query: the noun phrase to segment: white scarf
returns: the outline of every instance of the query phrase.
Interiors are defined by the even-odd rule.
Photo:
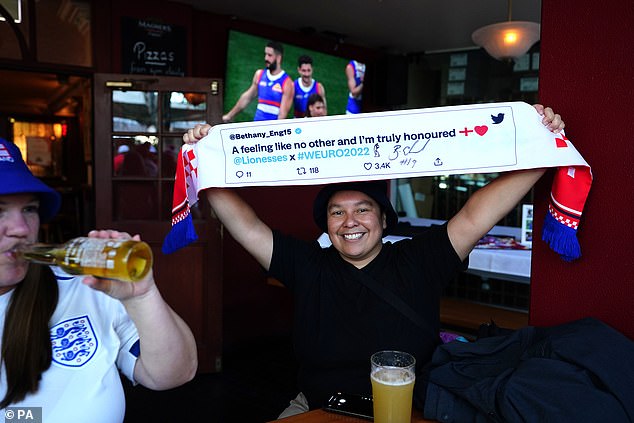
[[[521,102],[512,102],[443,107],[411,110],[215,125],[206,136],[194,145],[184,145],[181,151],[188,204],[196,204],[200,191],[213,187],[307,185],[340,182],[471,173],[492,173],[536,168],[559,167],[554,186],[565,186],[552,195],[558,209],[550,213],[556,220],[575,230],[590,187],[591,175],[588,164],[563,134],[554,134],[541,123],[542,118],[532,106]],[[184,198],[177,198],[175,189],[173,225],[184,220]],[[179,241],[174,246],[165,248],[168,252],[180,248]],[[562,212],[573,214],[574,225]],[[568,259],[579,255],[573,251]],[[176,184],[182,184],[177,173]],[[579,178],[580,168],[585,177]]]

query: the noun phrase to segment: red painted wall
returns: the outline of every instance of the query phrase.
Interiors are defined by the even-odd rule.
[[[565,118],[567,135],[592,167],[594,181],[578,234],[583,256],[573,263],[565,263],[542,242],[534,242],[531,290],[530,323],[537,326],[557,324],[587,316],[599,318],[634,339],[634,259],[633,255],[634,227],[629,214],[634,203],[634,153],[632,136],[634,129],[632,98],[634,86],[634,3],[630,0],[602,1],[588,0],[542,1],[542,23],[539,96],[542,103],[551,106]],[[546,214],[551,174],[541,180],[536,189],[536,216]],[[539,233],[542,224],[536,221],[535,229]]]

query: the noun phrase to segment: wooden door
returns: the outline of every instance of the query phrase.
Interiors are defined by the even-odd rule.
[[[190,326],[197,340],[199,356],[199,373],[221,371],[222,331],[222,268],[221,225],[210,217],[209,210],[202,201],[192,211],[198,241],[170,255],[161,253],[162,242],[171,227],[171,214],[176,158],[181,145],[183,132],[200,122],[219,122],[222,114],[222,81],[214,79],[146,76],[142,75],[96,74],[94,82],[95,137],[94,158],[96,217],[96,228],[110,228],[140,235],[153,248],[155,279],[164,298]]]

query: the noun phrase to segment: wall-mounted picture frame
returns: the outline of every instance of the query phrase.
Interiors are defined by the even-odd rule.
[[[537,77],[524,77],[520,79],[520,91],[523,92],[534,92],[538,91],[539,78]]]
[[[522,217],[521,244],[529,248],[532,248],[533,222],[533,204],[524,204],[522,207]]]
[[[464,81],[460,81],[462,82],[448,82],[447,87],[447,94],[448,96],[455,95],[464,95],[465,88],[465,84]]]
[[[459,68],[449,68],[448,73],[448,80],[451,81],[464,81],[466,78],[466,69],[465,67],[461,67]]]
[[[463,67],[467,66],[468,60],[468,54],[466,53],[457,53],[455,54],[451,54],[450,57],[450,62],[449,66],[452,67]]]

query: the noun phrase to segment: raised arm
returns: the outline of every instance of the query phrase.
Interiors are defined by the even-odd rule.
[[[536,170],[518,171],[505,173],[474,193],[459,212],[448,221],[448,232],[450,240],[458,256],[463,260],[467,257],[479,240],[490,231],[493,226],[509,213],[544,173],[546,169],[534,169]]]
[[[189,327],[171,308],[163,299],[156,285],[151,271],[144,279],[134,283],[118,281],[87,276],[83,279],[83,283],[121,301],[137,329],[140,345],[140,353],[134,369],[134,379],[145,387],[156,390],[169,389],[190,381],[195,375],[197,368],[197,351],[195,339]],[[125,232],[103,231],[90,231],[89,236],[104,238],[131,238]],[[140,240],[137,235],[131,239]]]
[[[293,104],[294,96],[294,83],[292,79],[287,77],[284,83],[283,90],[283,94],[281,102],[280,109],[278,116],[278,119],[287,119],[290,109]]]
[[[351,94],[355,97],[361,94],[363,88],[364,80],[358,85],[356,85],[355,77],[355,73],[353,68],[351,64],[347,64],[345,71],[347,79],[348,87]]]
[[[318,94],[322,97],[324,105],[327,109],[327,102],[326,98],[325,89],[324,85],[322,83],[318,82],[317,91],[318,89]]]
[[[231,110],[226,114],[222,116],[222,120],[226,123],[232,121],[235,116],[243,110],[257,97],[258,93],[258,83],[260,76],[263,71],[262,69],[255,71],[250,87],[246,91],[242,93],[238,100]]]
[[[450,240],[459,257],[464,260],[469,254],[477,243],[479,239],[491,230],[493,226],[509,213],[539,179],[545,173],[545,169],[532,169],[505,173],[474,193],[459,212],[448,221],[448,232]],[[536,110],[543,116],[542,123],[555,133],[560,132],[565,126],[559,115],[554,113],[551,108],[545,108],[541,105],[535,105]]]
[[[273,248],[273,238],[271,229],[259,219],[254,210],[232,189],[211,188],[204,191],[215,215],[239,244],[244,248],[267,270],[269,269]],[[193,144],[208,134],[211,126],[207,124],[198,124],[183,135],[184,143]]]
[[[263,222],[258,217],[252,207],[245,202],[233,189],[210,188],[205,191],[208,200],[216,216],[222,223],[236,241],[246,250],[268,271],[271,262],[273,247],[273,237],[271,229]]]

